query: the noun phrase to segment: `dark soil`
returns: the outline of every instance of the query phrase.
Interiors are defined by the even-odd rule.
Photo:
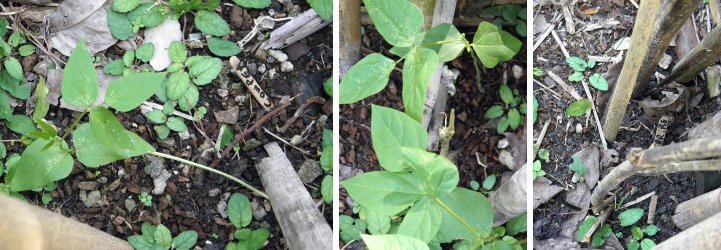
[[[153,205],[144,208],[138,200],[138,194],[153,190],[153,179],[142,170],[150,161],[145,157],[136,157],[95,169],[87,168],[76,162],[74,170],[68,178],[57,182],[58,189],[51,193],[53,200],[45,206],[40,200],[42,193],[30,192],[21,193],[32,203],[53,210],[123,239],[135,234],[140,234],[140,226],[145,222],[167,225],[174,236],[185,230],[195,230],[199,234],[197,245],[207,249],[223,249],[235,230],[227,218],[222,218],[217,209],[219,203],[235,192],[243,193],[254,202],[266,208],[267,215],[260,220],[254,220],[249,227],[253,229],[264,227],[270,228],[271,235],[264,249],[286,249],[287,247],[269,202],[252,194],[235,183],[220,176],[171,161],[165,161],[166,167],[172,174],[162,195],[153,195]],[[321,150],[322,129],[332,129],[332,101],[323,90],[323,81],[332,75],[332,26],[329,26],[292,46],[307,47],[307,51],[291,61],[295,67],[294,71],[287,73],[280,72],[280,64],[257,58],[250,51],[238,55],[243,67],[256,68],[264,64],[267,70],[264,74],[251,68],[251,74],[276,105],[283,96],[293,97],[299,95],[289,107],[278,116],[269,120],[263,127],[289,141],[292,136],[303,134],[305,140],[296,146],[310,152],[307,156],[280,142],[292,164],[297,168],[306,160],[319,160]],[[227,74],[225,69],[218,78],[210,84],[200,88],[201,97],[197,107],[204,106],[208,109],[207,116],[196,125],[213,140],[217,138],[221,124],[216,121],[213,112],[228,110],[236,106],[240,108],[239,122],[233,126],[234,134],[238,134],[250,126],[265,113],[244,86],[233,90],[232,85],[241,81],[233,74]],[[159,141],[152,125],[137,109],[131,112],[115,114],[126,128],[139,135],[156,147],[158,151],[208,165],[212,159],[201,157],[205,138],[190,122],[186,122],[189,128],[190,139],[182,140],[174,131],[168,139]],[[267,155],[262,147],[255,147],[229,156],[216,168],[241,179],[262,190],[262,184],[255,169],[256,164]],[[236,33],[228,39],[234,41],[240,40],[253,26],[253,20],[262,13],[267,15],[269,9],[274,10],[277,18],[286,16],[289,8],[275,1],[267,10],[242,10],[230,1],[223,1],[221,12]],[[78,184],[87,181],[99,183],[96,189],[100,191],[104,205],[86,208],[85,204],[79,199],[81,191]],[[62,134],[78,113],[52,106],[45,119],[54,123]],[[320,96],[326,100],[324,105],[311,105],[297,121],[284,133],[277,132],[305,100],[313,96]],[[277,140],[259,129],[241,142],[241,148],[251,139],[266,143]],[[322,176],[305,186],[316,201],[321,200],[320,189]],[[110,59],[122,57],[123,49],[112,47],[103,54]],[[333,219],[331,205],[324,204],[319,207],[330,225]],[[12,133],[0,121],[0,134],[6,135],[2,139],[18,139],[18,135]],[[231,22],[230,13],[234,7],[242,14],[242,22]],[[22,152],[23,146],[7,144],[9,154]],[[128,212],[125,205],[126,199],[135,201],[138,207]],[[191,50],[191,55],[212,55],[207,49]],[[310,8],[305,1],[292,1],[299,6],[301,12]],[[192,14],[180,18],[181,23],[192,24]],[[26,27],[36,30],[40,28],[37,23],[23,22]],[[227,97],[220,97],[217,91],[222,88],[230,90]],[[200,32],[189,26],[185,28],[185,35]],[[317,122],[321,116],[326,116],[328,122],[320,127]],[[25,103],[14,109],[16,114],[25,112]],[[278,74],[271,80],[267,72],[274,68]],[[246,96],[246,101],[236,102],[235,96]],[[228,58],[222,58],[227,65]],[[255,45],[252,41],[247,48]]]
[[[539,103],[538,120],[534,126],[534,138],[538,137],[544,122],[551,122],[540,147],[550,151],[550,161],[543,161],[543,168],[554,185],[565,186],[572,183],[573,172],[567,167],[572,162],[571,155],[590,145],[595,145],[601,148],[601,159],[604,153],[594,118],[585,116],[576,118],[566,116],[563,111],[574,99],[565,92],[545,75],[533,77],[563,96],[559,99],[538,84],[534,84],[534,94]],[[567,34],[563,21],[559,23],[556,29],[561,40],[571,56],[578,56],[585,59],[590,55],[600,56],[607,53],[609,57],[614,57],[619,53],[610,47],[624,36],[630,36],[637,9],[628,3],[621,8],[610,1],[592,1],[584,6],[575,9],[576,22],[592,23],[592,19],[604,17],[613,18],[620,21],[620,25],[588,32],[582,31],[584,25],[578,25],[576,34]],[[694,173],[678,173],[665,176],[649,177],[638,176],[630,178],[613,191],[619,198],[635,189],[634,193],[624,200],[628,202],[654,191],[659,196],[654,223],[660,228],[660,232],[650,238],[659,243],[678,233],[679,229],[670,220],[676,206],[680,203],[719,186],[718,185],[699,183]],[[652,93],[656,83],[656,78],[652,76],[648,87],[640,97],[631,101],[616,142],[609,143],[608,147],[618,152],[621,162],[630,148],[648,148],[653,142],[653,134],[658,123],[658,118],[649,118],[638,102]],[[542,240],[559,237],[564,222],[580,211],[565,202],[566,191],[562,191],[547,203],[534,210],[534,240]],[[718,98],[705,97],[698,106],[686,105],[681,112],[670,112],[665,114],[674,118],[668,128],[663,145],[666,145],[686,140],[685,132],[719,109]],[[534,53],[534,67],[543,69],[545,73],[552,70],[572,86],[582,97],[586,96],[581,83],[574,83],[566,80],[573,70],[568,66],[557,42],[549,35]],[[614,232],[622,232],[623,237],[618,239],[624,247],[630,238],[630,227],[620,227],[617,217],[623,209],[611,213],[607,222],[611,224]],[[534,17],[545,18],[550,24],[555,14],[561,15],[560,7],[547,6],[534,9]],[[592,94],[600,104],[599,117],[603,116],[604,104],[608,96],[591,87]],[[645,209],[645,214],[636,225],[642,227],[646,225],[649,203],[649,199],[630,207]],[[586,71],[586,76],[595,73],[605,73],[610,67],[612,63],[600,63],[595,68]],[[590,6],[599,7],[598,16],[584,14],[581,9]],[[705,21],[697,20],[700,39],[706,34]],[[705,93],[705,82],[698,78],[693,84]],[[601,179],[618,163],[600,169]],[[673,65],[666,70],[656,66],[657,72],[668,76]],[[673,49],[669,48],[665,53],[672,56],[674,64],[678,60]],[[575,128],[579,123],[583,130],[577,134]],[[701,8],[693,16],[698,18]]]
[[[509,169],[498,161],[498,141],[506,137],[496,133],[496,120],[490,121],[483,118],[487,109],[494,104],[502,103],[498,94],[499,87],[503,83],[503,76],[507,73],[508,85],[519,90],[521,95],[525,97],[526,87],[525,75],[518,79],[514,79],[511,67],[517,65],[525,68],[526,62],[525,56],[526,48],[525,43],[520,52],[510,61],[503,63],[492,69],[481,68],[482,74],[481,83],[487,92],[481,94],[475,82],[476,73],[471,56],[465,52],[462,56],[446,64],[450,68],[458,69],[461,73],[455,83],[456,95],[448,97],[446,114],[450,114],[450,109],[456,109],[455,132],[450,144],[449,158],[458,167],[460,175],[459,187],[471,189],[470,181],[481,183],[485,180],[484,168],[478,164],[476,153],[486,166],[487,175],[499,175]],[[340,106],[340,141],[341,151],[339,155],[341,169],[341,180],[365,172],[382,170],[379,164],[372,144],[370,127],[371,104],[403,111],[401,65],[392,72],[388,86],[380,92],[356,103]],[[393,55],[388,51],[393,47],[386,43],[374,26],[367,25],[362,39],[363,55],[379,52],[395,60],[398,57]],[[352,200],[341,186],[340,195],[340,214],[354,217]],[[524,140],[518,147],[525,147],[524,124],[515,132],[507,130],[507,134]],[[467,38],[471,42],[478,23],[471,27],[458,27],[461,33],[465,33]],[[469,15],[475,17],[479,9],[475,6],[458,16]],[[525,38],[518,35],[509,27],[503,28],[524,42]],[[344,173],[353,173],[345,177]],[[490,17],[483,17],[486,21]]]

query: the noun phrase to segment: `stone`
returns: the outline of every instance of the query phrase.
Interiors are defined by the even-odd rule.
[[[298,174],[302,182],[306,184],[310,183],[317,178],[323,174],[323,171],[318,161],[308,159],[301,165]]]
[[[217,92],[220,97],[224,98],[228,96],[229,92],[228,90],[224,89],[218,89]]]
[[[262,74],[266,72],[267,69],[266,68],[265,64],[260,64],[262,65],[258,66],[257,71],[258,69],[258,72]]]
[[[160,158],[152,156],[148,156],[149,161],[150,159],[150,164],[146,165],[143,171],[153,178],[154,188],[152,191],[152,194],[159,195],[163,193],[167,184],[167,180],[171,177],[171,174],[165,169],[164,160]]]
[[[178,133],[180,139],[182,140],[186,140],[190,139],[190,134],[188,130]]]
[[[275,79],[277,72],[275,68],[273,68],[268,71],[268,75],[270,79]]]
[[[251,204],[252,211],[254,219],[259,221],[263,219],[267,214],[266,210],[265,210],[263,205],[259,203],[255,200],[253,200]]]
[[[81,191],[80,194],[80,199],[84,204],[87,207],[92,207],[100,204],[102,197],[102,196],[100,192],[101,191],[95,190],[88,193],[86,195],[85,191]]]
[[[171,61],[168,52],[169,45],[174,41],[183,41],[183,34],[181,30],[179,21],[175,19],[166,19],[163,23],[156,27],[144,29],[145,39],[143,40],[147,43],[153,43],[155,48],[153,56],[150,62],[150,64],[155,71],[161,71],[167,68],[171,63]]]
[[[113,219],[112,223],[117,226],[123,225],[125,221],[125,218],[122,216],[117,216]]]
[[[84,181],[79,183],[78,184],[78,188],[82,190],[90,191],[95,190],[98,188],[99,183],[95,181]]]
[[[238,106],[234,106],[234,107],[228,110],[215,112],[214,113],[215,118],[217,122],[221,123],[232,124],[236,124],[238,120],[239,108]]]
[[[285,62],[288,60],[288,56],[286,54],[279,50],[270,49],[269,51],[268,49],[268,54],[274,58],[277,59],[278,62]]]
[[[293,71],[294,68],[292,63],[288,61],[281,63],[281,72],[289,72]]]
[[[505,138],[500,140],[499,139],[497,146],[500,149],[504,149],[508,147],[509,145],[509,141]]]
[[[669,68],[671,63],[673,59],[670,55],[666,54],[664,54],[660,60],[659,59],[658,66],[664,69],[668,69]]]
[[[511,170],[515,170],[515,164],[514,159],[511,153],[508,151],[504,149],[505,150],[501,150],[498,157],[498,161],[509,168]]]
[[[243,146],[242,149],[247,152],[248,151],[252,150],[259,147],[263,145],[264,144],[260,141],[254,138],[250,138],[252,139],[247,140]]]
[[[306,45],[302,43],[297,42],[288,46],[286,49],[289,61],[294,61],[310,52],[310,48]]]
[[[246,102],[248,97],[245,95],[239,95],[234,98],[234,99],[238,104],[242,104],[242,103]]]
[[[209,194],[208,192],[209,197],[215,197],[219,195],[221,191],[220,188],[215,188],[211,190],[210,189]]]
[[[128,212],[132,212],[137,206],[135,200],[129,198],[124,201],[124,205],[126,209]]]

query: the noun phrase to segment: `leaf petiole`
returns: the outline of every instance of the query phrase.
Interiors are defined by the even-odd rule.
[[[89,109],[84,110],[79,117],[72,123],[70,127],[66,130],[61,138],[62,141],[64,141],[71,131],[73,131],[78,124],[82,119],[89,111]]]

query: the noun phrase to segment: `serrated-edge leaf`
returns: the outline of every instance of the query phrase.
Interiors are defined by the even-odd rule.
[[[227,40],[214,37],[212,37],[207,40],[208,49],[214,54],[218,56],[227,57],[233,56],[241,53],[241,48],[237,44]]]
[[[643,217],[645,211],[643,209],[639,208],[632,208],[626,210],[622,212],[618,215],[619,220],[622,227],[632,225],[638,221]]]
[[[242,228],[248,226],[253,219],[252,215],[252,211],[251,204],[249,200],[246,196],[239,193],[234,193],[228,201],[227,211],[228,217],[232,224],[236,226],[236,228]]]
[[[219,15],[213,12],[206,10],[199,10],[195,17],[194,21],[197,29],[203,33],[209,35],[221,37],[230,34],[230,29],[228,23]]]

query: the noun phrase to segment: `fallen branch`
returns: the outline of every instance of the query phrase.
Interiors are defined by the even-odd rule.
[[[673,223],[680,229],[684,230],[720,212],[721,212],[721,188],[717,189],[681,203],[677,205],[672,219]]]
[[[721,156],[721,137],[710,137],[712,138],[697,139],[656,148],[644,150],[636,148],[631,150],[628,154],[628,159],[613,169],[601,180],[596,188],[593,192],[591,202],[595,210],[599,211],[603,209],[603,200],[608,192],[615,187],[628,178],[634,175],[654,176],[687,171],[704,171],[721,170],[721,160],[712,159],[712,158]]]
[[[716,250],[721,244],[721,227],[718,226],[721,224],[721,213],[717,213],[717,214],[709,218],[694,226],[689,228],[659,244],[653,249],[658,250],[670,250],[683,249],[706,250]]]
[[[300,40],[327,26],[332,22],[332,18],[324,21],[312,8],[307,11],[294,18],[290,21],[272,32],[269,39],[261,44],[262,49],[266,50],[269,49],[278,49],[283,48]]]
[[[240,134],[235,137],[234,139],[226,148],[221,154],[219,158],[214,160],[209,166],[211,168],[215,168],[219,164],[221,160],[225,158],[236,145],[240,143],[244,138],[254,131],[259,128],[272,117],[278,114],[289,106],[291,100],[282,100],[281,105],[276,108],[259,119],[250,127],[245,130]]]

